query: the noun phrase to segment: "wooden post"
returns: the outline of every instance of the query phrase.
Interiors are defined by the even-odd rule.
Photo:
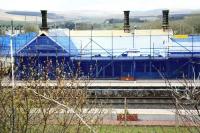
[[[127,100],[125,96],[124,101],[124,114],[125,118],[124,125],[127,126]]]
[[[178,105],[178,101],[176,97],[175,99],[175,103],[176,101],[175,106],[176,106],[175,109],[176,107],[175,117],[175,121],[176,127],[179,127],[179,118]]]

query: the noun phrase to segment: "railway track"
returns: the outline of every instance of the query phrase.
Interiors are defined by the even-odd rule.
[[[95,103],[100,104],[104,104],[105,106],[107,105],[118,108],[124,108],[124,106],[127,106],[129,108],[139,108],[143,109],[150,108],[160,109],[160,108],[164,109],[173,108],[174,104],[174,102],[172,98],[170,97],[88,97],[88,102],[91,104]]]

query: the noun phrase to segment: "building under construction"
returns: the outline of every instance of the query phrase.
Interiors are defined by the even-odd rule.
[[[37,79],[41,78],[44,74],[46,79],[54,80],[59,77],[66,79],[71,78],[74,74],[78,74],[79,77],[88,77],[91,79],[130,80],[147,79],[179,79],[183,78],[190,79],[199,77],[200,63],[199,65],[200,49],[200,35],[174,35],[172,30],[170,29],[168,20],[169,12],[168,10],[163,10],[162,29],[155,29],[143,30],[131,29],[129,23],[129,11],[124,11],[124,30],[80,30],[58,29],[49,29],[47,23],[47,11],[43,10],[42,12],[42,22],[41,31],[39,34],[35,33],[17,34],[12,36],[0,36],[0,42],[1,50],[0,52],[2,56],[10,56],[11,43],[12,43],[13,53],[15,60],[15,78],[20,80],[32,78]]]

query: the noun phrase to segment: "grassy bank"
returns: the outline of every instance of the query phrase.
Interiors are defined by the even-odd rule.
[[[198,129],[194,127],[176,127],[158,126],[117,126],[119,125],[113,126],[104,126],[100,125],[98,126],[93,126],[93,127],[97,133],[198,133]],[[47,126],[47,130],[45,130],[49,133],[58,133],[62,132],[69,133],[77,133],[77,131],[81,133],[90,133],[90,130],[87,128],[83,126],[77,125],[66,127],[51,125],[53,126]],[[31,131],[31,133],[35,133],[42,132],[42,128],[43,128],[40,124],[41,128],[38,128],[38,126],[35,126],[35,131],[33,127]]]

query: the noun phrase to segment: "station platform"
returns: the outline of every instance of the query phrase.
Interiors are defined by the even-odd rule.
[[[92,87],[160,87],[158,88],[165,87],[178,87],[193,86],[200,87],[200,81],[198,80],[140,80],[132,81],[114,80],[61,80],[63,81],[49,80],[45,81],[39,80],[41,81],[35,80],[31,80],[33,81],[14,81],[15,86],[35,86],[33,85],[42,86],[69,86]],[[2,81],[2,86],[10,86],[12,85],[10,80],[6,80]]]

